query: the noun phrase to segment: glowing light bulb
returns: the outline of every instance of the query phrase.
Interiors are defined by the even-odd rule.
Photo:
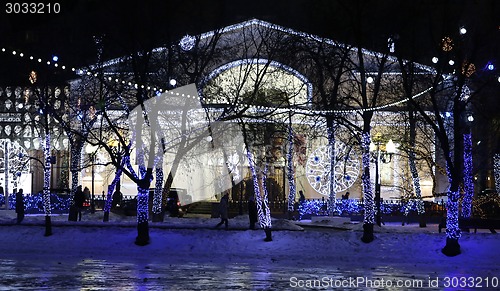
[[[175,86],[177,83],[178,82],[174,79],[171,79],[169,82],[169,83],[171,86]]]
[[[450,66],[452,66],[456,63],[452,60],[451,60],[448,62]]]
[[[372,78],[371,76],[367,78],[367,82],[369,83],[373,83],[374,80],[373,77]]]
[[[459,31],[461,35],[463,35],[467,33],[467,29],[465,27],[461,27]]]
[[[439,60],[437,57],[433,57],[432,60],[432,61],[435,65]]]
[[[59,58],[57,57],[59,56],[54,55],[53,57],[52,55],[52,60],[55,62],[57,62]]]

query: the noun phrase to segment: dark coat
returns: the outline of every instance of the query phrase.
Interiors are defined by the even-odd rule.
[[[24,192],[20,191],[16,193],[16,208],[15,206],[16,213],[23,214],[24,214],[25,207],[24,206],[24,198],[23,193]]]
[[[82,190],[80,189],[79,188],[76,192],[74,197],[75,207],[79,208],[83,208],[83,205],[85,201],[85,196]]]
[[[228,195],[225,195],[221,198],[219,206],[219,211],[221,219],[228,219]]]
[[[255,223],[258,221],[257,216],[257,207],[255,202],[252,196],[252,199],[249,199],[248,204],[248,210],[250,223]]]

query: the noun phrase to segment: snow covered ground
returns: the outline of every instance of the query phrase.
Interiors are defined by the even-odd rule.
[[[445,241],[445,234],[438,234],[437,225],[420,228],[414,224],[405,226],[390,224],[376,229],[376,239],[370,244],[361,243],[361,226],[356,224],[336,225],[303,221],[301,228],[290,221],[274,220],[273,242],[263,242],[264,232],[260,230],[247,230],[248,218],[244,216],[229,220],[230,230],[212,229],[219,220],[205,217],[168,218],[163,223],[150,223],[151,244],[141,247],[134,244],[136,233],[134,217],[122,217],[112,214],[108,223],[102,223],[102,213],[84,214],[83,222],[67,222],[67,216],[53,216],[53,236],[44,237],[43,216],[27,216],[21,225],[15,225],[15,213],[10,210],[0,210],[0,290],[179,290],[305,290],[312,289],[335,290],[473,290],[481,284],[480,290],[500,290],[500,235],[486,232],[464,233],[460,241],[463,254],[449,258],[440,253]]]

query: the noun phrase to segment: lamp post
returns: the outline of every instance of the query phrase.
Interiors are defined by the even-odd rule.
[[[395,145],[391,139],[385,144],[384,149],[381,145],[380,139],[376,139],[374,144],[372,141],[370,144],[370,151],[374,155],[375,171],[375,192],[376,214],[376,224],[381,227],[381,190],[380,175],[379,166],[380,162],[385,163],[390,163],[392,159],[392,155],[395,153],[396,149]]]
[[[95,171],[94,170],[96,155],[98,148],[98,146],[93,146],[95,145],[88,144],[85,149],[87,154],[89,154],[90,158],[92,162],[91,171],[91,203],[90,201],[91,206],[91,210],[92,214],[95,210],[94,191]]]

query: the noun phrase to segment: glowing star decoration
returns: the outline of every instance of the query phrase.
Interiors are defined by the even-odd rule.
[[[189,84],[163,93],[159,96],[145,100],[143,109],[139,106],[133,109],[129,115],[129,125],[140,134],[134,147],[147,149],[148,152],[144,154],[144,164],[149,164],[151,159],[151,138],[154,136],[154,154],[158,155],[164,153],[163,160],[156,157],[154,164],[162,163],[165,177],[174,169],[174,186],[183,189],[191,196],[191,202],[196,202],[213,198],[214,195],[230,189],[246,176],[247,166],[240,161],[245,160],[245,145],[241,131],[237,123],[219,121],[214,118],[209,119],[206,112],[203,108],[195,84]],[[147,120],[141,118],[147,115]],[[197,177],[194,181],[191,177]],[[152,131],[155,135],[151,135]]]
[[[474,64],[467,61],[464,61],[462,65],[462,71],[461,69],[462,74],[466,76],[466,77],[470,77],[476,72],[476,68]]]
[[[453,48],[453,40],[449,37],[447,36],[443,38],[441,42],[441,47],[443,51],[448,52],[452,50]]]
[[[31,71],[29,75],[29,80],[31,84],[33,84],[37,82],[37,73],[35,71]]]
[[[335,149],[333,152],[331,146],[323,146],[316,149],[309,157],[306,166],[306,173],[309,184],[319,193],[325,196],[329,196],[330,192],[330,166],[332,155],[335,155],[334,175],[335,177],[335,192],[341,192],[351,187],[358,178],[360,167],[359,157],[352,149],[341,142],[337,141],[335,144]]]
[[[193,49],[195,45],[196,39],[194,36],[189,35],[185,35],[180,41],[179,44],[182,50],[187,51],[189,51]]]

